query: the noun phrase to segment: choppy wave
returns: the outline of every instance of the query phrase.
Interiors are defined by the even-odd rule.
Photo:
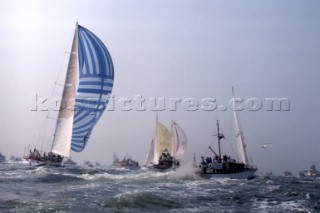
[[[119,169],[108,167],[91,168],[78,166],[63,167],[59,168],[53,167],[33,167],[23,164],[0,164],[0,212],[158,212],[282,212],[320,212],[320,179],[301,179],[294,177],[288,177],[272,176],[268,177],[258,176],[251,180],[209,179],[202,179],[195,174],[191,165],[185,165],[174,171],[159,173],[146,169],[135,170]]]

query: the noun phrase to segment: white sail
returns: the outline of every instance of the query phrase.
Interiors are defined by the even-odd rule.
[[[172,137],[170,132],[169,131],[162,123],[158,122],[157,121],[156,137],[154,151],[155,149],[153,163],[156,164],[158,164],[159,157],[162,153],[162,151],[166,149],[171,153],[172,145]]]
[[[158,156],[157,149],[158,145],[159,147],[158,142],[158,130],[157,132],[158,128],[158,114],[157,112],[156,119],[156,124],[154,137],[152,141],[152,145],[150,150],[152,150],[153,154],[152,153],[152,158],[149,159],[153,159],[149,162],[152,164],[158,164],[159,154]]]
[[[177,160],[181,160],[184,154],[187,149],[187,138],[185,133],[182,129],[176,122],[172,121],[171,130],[171,131],[173,138],[174,143],[176,147],[176,150],[174,154],[173,155]]]
[[[246,146],[243,134],[241,130],[240,124],[238,118],[236,110],[235,97],[234,92],[232,87],[233,97],[233,115],[235,134],[236,138],[237,148],[239,156],[239,161],[242,162],[247,165],[250,165],[250,162],[249,162],[246,150]]]
[[[146,157],[145,161],[144,166],[146,166],[151,162],[154,160],[154,140],[152,140],[151,143],[150,149]]]
[[[164,150],[167,150],[171,155],[172,156],[178,160],[181,160],[187,148],[187,140],[186,135],[182,129],[177,123],[173,121],[171,127],[171,132],[160,122],[158,121],[158,117],[157,115],[156,124],[156,128],[154,137],[151,143],[150,149],[146,157],[145,164],[143,165],[153,164],[155,165],[159,163],[159,158],[162,154]]]
[[[73,125],[74,111],[76,91],[78,75],[77,67],[78,61],[78,54],[77,50],[78,42],[78,33],[76,28],[76,30],[73,42],[67,72],[63,91],[62,100],[60,108],[52,145],[52,152],[61,156],[70,157],[70,153],[72,133]]]

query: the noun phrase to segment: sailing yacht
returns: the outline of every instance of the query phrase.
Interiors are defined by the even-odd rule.
[[[134,161],[131,157],[132,156],[127,155],[121,160],[117,157],[115,153],[114,152],[113,160],[113,164],[111,164],[115,167],[130,169],[131,170],[135,170],[140,169],[140,167],[138,161]]]
[[[178,167],[183,156],[187,148],[187,140],[186,135],[180,126],[176,122],[172,121],[171,128],[171,132],[160,122],[158,121],[158,117],[157,115],[156,124],[156,128],[154,138],[152,139],[150,149],[146,157],[145,164],[143,164],[147,167],[152,168],[156,171],[165,171],[169,169]]]
[[[62,99],[58,115],[51,149],[49,153],[40,153],[37,149],[32,150],[27,158],[31,164],[37,165],[48,164],[58,166],[62,164],[63,158],[70,158],[71,151],[80,152],[84,149],[95,126],[105,110],[109,100],[109,96],[112,92],[114,76],[114,71],[112,59],[107,49],[101,40],[97,36],[87,29],[77,23],[71,49],[71,53],[65,78],[65,82],[63,85]]]
[[[283,172],[283,176],[286,177],[292,177],[292,173],[288,170],[286,170]]]
[[[233,98],[233,108],[234,108],[233,112],[234,126],[236,138],[237,148],[239,156],[239,160],[238,162],[225,154],[222,156],[221,152],[221,148],[220,141],[225,138],[224,134],[220,132],[219,126],[219,122],[217,120],[217,132],[216,136],[218,141],[218,153],[216,152],[209,146],[209,148],[213,153],[215,157],[201,157],[201,161],[198,172],[201,176],[206,177],[230,178],[233,179],[250,179],[254,177],[254,173],[258,170],[255,166],[251,165],[246,149],[246,145],[245,143],[243,134],[240,128],[240,124],[237,115],[235,103],[235,99]],[[232,96],[234,97],[234,91]]]

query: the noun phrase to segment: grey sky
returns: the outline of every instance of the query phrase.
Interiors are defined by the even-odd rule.
[[[278,173],[288,169],[296,173],[314,163],[320,167],[319,102],[318,98],[320,58],[320,1],[195,1],[151,1],[147,0],[133,1],[25,1],[3,1],[0,10],[0,60],[2,81],[0,115],[2,119],[0,151],[7,155],[14,154],[22,154],[25,146],[29,144],[41,146],[41,131],[46,113],[31,111],[34,101],[32,94],[36,93],[41,97],[49,97],[54,88],[54,82],[59,73],[64,73],[72,38],[76,21],[96,34],[106,45],[113,59],[115,70],[115,84],[113,92],[116,98],[132,98],[139,93],[146,98],[185,98],[192,97],[198,100],[205,98],[215,98],[218,105],[222,104],[227,105],[231,97],[231,89],[233,85],[237,96],[246,99],[255,97],[262,100],[275,97],[284,97],[290,100],[290,111],[266,111],[265,108],[255,112],[247,110],[239,113],[250,156],[261,171],[272,171]],[[148,150],[155,126],[155,111],[123,111],[117,110],[105,112],[94,130],[86,149],[81,153],[72,153],[72,157],[79,162],[86,160],[97,161],[110,165],[114,151],[121,157],[127,153],[142,163]],[[198,156],[211,153],[206,149],[212,142],[217,117],[219,117],[221,127],[231,142],[233,141],[231,111],[185,111],[181,104],[179,110],[159,112],[159,120],[169,127],[171,120],[175,120],[186,132],[190,144],[184,161],[191,160],[193,152]],[[274,148],[266,150],[260,148],[263,143],[272,143]],[[51,145],[47,139],[43,148],[48,149]],[[223,150],[228,150],[229,144]]]

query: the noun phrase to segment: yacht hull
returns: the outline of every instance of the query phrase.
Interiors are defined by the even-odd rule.
[[[255,174],[256,170],[246,170],[248,171],[244,171],[235,173],[215,174],[209,173],[203,173],[200,171],[198,172],[201,177],[210,178],[221,178],[238,179],[250,179],[254,178],[254,172]]]

